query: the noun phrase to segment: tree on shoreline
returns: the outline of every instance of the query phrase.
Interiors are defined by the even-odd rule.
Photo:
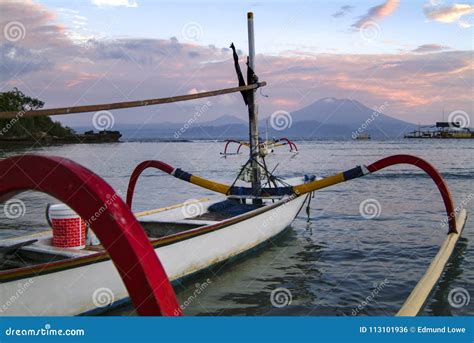
[[[44,102],[36,98],[29,97],[16,88],[9,91],[0,93],[0,111],[15,111],[19,113],[14,118],[0,119],[0,137],[31,138],[40,135],[44,136],[67,137],[74,135],[74,132],[71,128],[62,126],[60,122],[54,121],[49,116],[27,117],[29,118],[22,117],[26,111],[38,109],[44,107]]]

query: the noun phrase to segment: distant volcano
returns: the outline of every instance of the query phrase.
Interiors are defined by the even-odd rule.
[[[330,97],[323,98],[301,109],[293,112],[291,114],[295,129],[300,132],[295,132],[289,128],[289,135],[298,134],[303,136],[317,134],[325,137],[333,135],[340,136],[352,136],[353,133],[362,132],[378,137],[386,137],[393,138],[403,136],[403,132],[414,129],[415,125],[389,116],[382,113],[390,106],[386,104],[382,104],[378,107],[372,109],[368,107],[356,100],[350,99],[338,99]],[[305,129],[299,128],[303,122],[311,128]]]

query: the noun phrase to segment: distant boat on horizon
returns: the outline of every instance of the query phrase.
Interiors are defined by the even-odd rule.
[[[404,135],[404,138],[412,139],[416,138],[423,139],[470,139],[474,138],[474,133],[468,128],[461,127],[461,125],[457,122],[436,122],[436,126],[428,126],[428,129],[424,130],[421,129],[421,126],[416,130]],[[436,128],[436,130],[429,130],[432,128]]]
[[[358,135],[353,138],[355,140],[370,140],[371,138],[372,137],[368,134],[366,133],[362,133]]]

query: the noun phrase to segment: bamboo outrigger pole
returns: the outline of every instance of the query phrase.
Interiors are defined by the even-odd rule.
[[[121,109],[139,107],[177,102],[197,99],[216,96],[226,94],[253,90],[266,85],[266,82],[258,82],[249,85],[222,89],[218,90],[204,92],[163,98],[159,98],[144,100],[112,103],[58,108],[26,111],[16,111],[0,112],[0,119],[21,117],[48,116],[90,112],[95,112],[105,110]]]
[[[256,99],[256,87],[253,90],[248,92],[249,131],[250,164],[252,173],[252,188],[254,192],[254,195],[259,196],[261,186],[260,173],[260,168],[258,163],[259,151],[258,122],[258,105]],[[255,72],[255,45],[254,34],[253,15],[252,11],[247,13],[248,25],[248,38],[249,50],[248,61],[247,84],[250,85],[257,84],[258,82]],[[261,202],[261,199],[254,199],[254,202]]]

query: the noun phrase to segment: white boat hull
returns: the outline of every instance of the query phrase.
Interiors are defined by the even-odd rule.
[[[112,261],[106,260],[55,272],[0,283],[0,301],[4,304],[0,308],[0,315],[7,316],[62,316],[75,315],[104,311],[103,305],[117,304],[128,299],[128,293]],[[231,219],[230,225],[164,246],[158,247],[155,250],[170,280],[176,281],[251,250],[268,241],[280,233],[291,224],[303,205],[306,197],[302,196],[280,201],[276,203]],[[239,222],[241,216],[246,217]],[[202,230],[209,226],[198,228]]]

